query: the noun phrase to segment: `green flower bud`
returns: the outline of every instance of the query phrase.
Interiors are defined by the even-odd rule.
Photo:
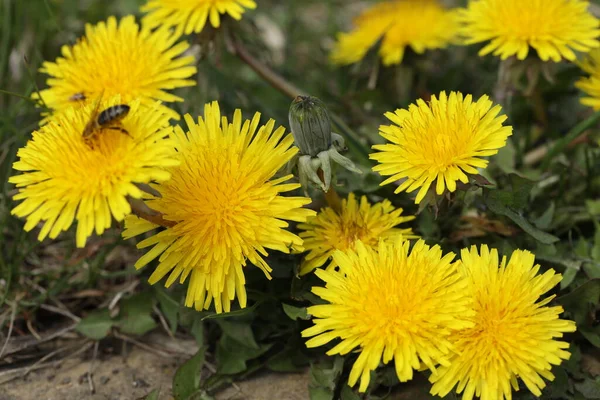
[[[315,158],[320,152],[326,151],[331,147],[332,141],[332,132],[330,116],[324,103],[316,97],[308,96],[297,96],[293,101],[290,107],[289,114],[289,122],[293,137],[302,155],[308,155]]]
[[[363,173],[349,159],[339,154],[347,149],[343,137],[331,131],[331,121],[325,104],[317,98],[309,96],[297,96],[291,104],[289,112],[289,119],[292,132],[296,145],[300,150],[288,164],[288,171],[291,172],[296,165],[298,169],[298,175],[301,185],[304,189],[306,196],[308,196],[308,183],[312,182],[325,192],[328,191],[335,177],[332,163],[337,163],[346,169],[359,174]],[[318,174],[322,172],[322,180]]]

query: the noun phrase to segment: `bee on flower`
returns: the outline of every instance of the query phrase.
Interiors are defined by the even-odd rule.
[[[169,117],[159,103],[148,113],[139,101],[130,102],[126,113],[120,114],[120,129],[113,129],[105,124],[98,124],[98,109],[109,110],[123,107],[120,96],[114,96],[97,103],[69,109],[53,116],[37,131],[33,132],[32,138],[18,153],[19,160],[13,164],[13,168],[23,173],[12,176],[9,181],[17,186],[18,192],[13,199],[22,201],[12,210],[12,214],[26,219],[25,230],[29,231],[42,224],[38,237],[40,241],[47,237],[54,239],[76,221],[76,247],[83,247],[94,230],[98,236],[111,226],[112,220],[121,221],[132,211],[127,196],[138,199],[144,194],[136,185],[167,180],[171,175],[164,169],[178,163],[175,157],[174,146],[170,136],[172,129],[168,123]],[[127,136],[119,130],[126,130]],[[93,126],[87,136],[89,126]]]
[[[178,42],[179,35],[165,28],[152,31],[147,27],[138,25],[133,16],[127,16],[118,21],[114,16],[95,25],[86,24],[86,35],[73,46],[63,46],[62,55],[53,62],[47,61],[43,63],[41,71],[48,76],[48,88],[41,90],[39,95],[45,104],[53,111],[60,111],[76,106],[96,103],[103,96],[108,98],[119,95],[124,105],[137,98],[143,106],[155,107],[156,100],[163,102],[176,102],[184,100],[168,92],[168,90],[195,85],[195,80],[189,78],[197,72],[194,57],[183,55],[190,46],[186,41]],[[178,119],[178,114],[164,105],[159,105],[163,113],[168,113],[171,118]]]

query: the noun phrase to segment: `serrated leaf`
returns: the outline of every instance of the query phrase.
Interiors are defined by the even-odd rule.
[[[308,320],[311,318],[307,311],[307,307],[296,307],[288,304],[282,303],[282,306],[285,313],[290,319],[295,320],[297,319]]]
[[[237,341],[241,344],[247,347],[258,350],[259,346],[256,342],[251,326],[251,322],[246,322],[234,321],[222,319],[215,320],[222,330],[224,334]]]
[[[272,344],[261,344],[258,349],[248,348],[237,341],[231,338],[227,335],[223,335],[217,344],[216,355],[215,354],[218,366],[217,372],[221,374],[229,374],[227,375],[237,374],[246,371],[247,367],[247,361],[257,358],[269,350],[272,346]]]
[[[195,392],[200,388],[200,381],[201,371],[205,361],[205,354],[206,348],[202,346],[194,356],[179,367],[176,372],[173,379],[173,395],[176,400],[186,400]]]
[[[361,400],[361,397],[352,390],[348,385],[344,385],[341,391],[340,396],[341,400]]]
[[[135,335],[142,335],[156,328],[157,324],[151,316],[153,305],[155,300],[151,292],[143,292],[134,295],[126,299],[121,302],[118,323],[119,328],[123,333]]]
[[[561,240],[555,236],[537,229],[522,216],[505,204],[511,204],[513,200],[506,200],[511,196],[505,193],[495,193],[499,190],[494,190],[484,189],[484,196],[486,205],[490,208],[490,210],[497,214],[503,215],[509,218],[526,232],[540,242],[546,244],[551,244]]]
[[[316,387],[318,386],[325,387],[332,390],[336,387],[337,378],[342,372],[344,361],[343,357],[337,356],[333,360],[329,359],[325,360],[318,364],[313,364],[310,369],[311,385]]]
[[[530,193],[535,184],[535,182],[528,179],[520,176],[516,174],[509,174],[511,188],[510,192],[512,195],[512,202],[508,206],[516,210],[524,210],[527,206]]]
[[[295,372],[300,370],[306,366],[309,362],[309,358],[296,348],[288,347],[279,353],[268,359],[266,363],[266,367],[275,372]]]
[[[89,314],[78,323],[75,330],[87,337],[94,340],[100,340],[106,337],[115,322],[111,319],[109,310],[107,309],[94,311]]]
[[[575,289],[570,293],[557,298],[556,301],[564,307],[573,317],[579,328],[585,326],[587,316],[591,309],[591,306],[599,303],[600,297],[600,279],[592,279]]]

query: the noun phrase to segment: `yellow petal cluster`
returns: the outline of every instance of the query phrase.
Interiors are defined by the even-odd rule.
[[[44,62],[41,71],[49,76],[47,83],[49,87],[40,93],[44,103],[53,110],[62,110],[83,104],[94,104],[100,97],[110,98],[118,94],[125,105],[138,98],[144,106],[153,106],[157,100],[164,102],[184,101],[183,99],[168,92],[168,90],[195,85],[195,80],[189,78],[197,72],[194,57],[183,55],[190,46],[187,42],[177,42],[180,36],[165,28],[152,31],[146,27],[140,27],[133,16],[127,16],[118,21],[113,17],[96,25],[86,24],[86,35],[73,46],[62,46],[62,55],[53,62]],[[165,106],[161,106],[161,112],[168,113],[171,118],[179,118],[178,114]]]
[[[339,342],[326,354],[331,355],[344,355],[358,348],[359,355],[351,370],[348,383],[351,387],[360,379],[359,391],[364,392],[369,384],[371,371],[375,370],[381,362],[385,364],[393,360],[399,381],[412,380],[414,370],[420,368],[422,364],[433,371],[437,364],[447,365],[453,346],[449,339],[455,331],[473,326],[467,319],[472,313],[470,300],[466,293],[467,283],[457,272],[453,252],[443,255],[439,246],[429,247],[420,239],[409,252],[409,242],[398,238],[387,241],[381,241],[375,249],[358,242],[355,250],[336,251],[333,257],[340,270],[316,270],[315,274],[325,282],[325,287],[313,287],[312,292],[328,303],[309,307],[308,311],[313,317],[314,326],[303,331],[303,337],[313,337],[306,342],[307,347],[320,346],[332,341]]]
[[[586,96],[581,99],[581,104],[592,107],[595,110],[600,110],[600,49],[594,49],[585,56],[579,64],[581,68],[587,76],[582,77],[576,82],[576,86],[584,92]]]
[[[514,56],[521,60],[525,59],[529,53],[530,49],[534,49],[541,60],[558,62],[563,59],[573,61],[577,58],[574,51],[587,52],[600,46],[598,39],[600,35],[600,21],[588,11],[589,2],[585,0],[471,0],[466,10],[460,14],[463,23],[462,32],[468,44],[490,42],[478,52],[481,56],[491,53],[503,59]]]
[[[342,200],[340,213],[329,207],[321,210],[317,216],[311,218],[305,223],[298,226],[302,231],[299,236],[304,239],[304,247],[309,253],[305,256],[300,268],[299,274],[304,275],[328,262],[336,250],[345,250],[353,247],[359,240],[367,247],[376,247],[380,239],[389,239],[399,236],[405,238],[416,238],[411,228],[396,228],[397,225],[414,220],[415,216],[404,216],[402,207],[397,209],[386,199],[379,203],[372,205],[364,195],[358,202],[354,193],[350,193],[347,200]]]
[[[168,124],[169,117],[158,104],[150,112],[137,101],[130,103],[130,111],[120,122],[121,128],[127,132],[106,128],[96,130],[92,143],[83,139],[83,133],[96,108],[92,104],[79,108],[71,108],[54,116],[37,131],[33,132],[33,137],[18,153],[19,160],[13,164],[13,168],[24,173],[10,177],[9,182],[16,184],[18,192],[13,199],[24,200],[12,210],[13,214],[27,219],[24,230],[29,231],[41,223],[42,227],[38,237],[40,241],[46,237],[55,238],[77,221],[76,245],[83,248],[87,239],[94,231],[99,235],[111,226],[112,218],[120,222],[132,211],[126,197],[141,198],[143,193],[135,184],[167,180],[171,175],[164,169],[177,164],[172,140],[168,138],[173,129]],[[116,96],[97,104],[99,111],[122,102],[120,97]]]
[[[380,163],[372,169],[384,176],[391,176],[382,183],[383,185],[403,180],[394,192],[405,191],[409,193],[419,189],[415,202],[418,204],[425,196],[431,185],[435,183],[436,194],[440,195],[446,190],[455,192],[457,180],[467,184],[469,180],[467,174],[478,174],[477,168],[485,168],[489,162],[481,157],[495,155],[512,133],[512,127],[502,125],[507,116],[498,116],[502,108],[498,105],[494,106],[488,96],[483,96],[475,102],[470,94],[466,96],[458,92],[451,92],[449,96],[442,91],[439,97],[433,96],[428,103],[420,99],[406,109],[400,109],[384,114],[394,124],[380,127],[380,134],[391,143],[372,146],[380,152],[373,153],[369,156]]]
[[[300,184],[286,183],[293,175],[288,175],[272,179],[278,170],[288,162],[298,151],[293,145],[293,137],[285,134],[283,126],[274,130],[275,122],[271,120],[259,127],[260,114],[256,113],[252,120],[243,120],[241,110],[236,110],[231,123],[221,113],[217,102],[205,106],[204,117],[195,121],[187,114],[185,118],[189,131],[176,127],[174,133],[179,165],[169,169],[171,179],[154,187],[161,195],[146,202],[150,208],[162,213],[164,219],[175,224],[138,243],[139,248],[152,247],[135,265],[139,269],[158,257],[158,265],[150,278],[150,283],[155,284],[168,274],[166,287],[178,280],[182,283],[190,277],[185,305],[199,310],[208,309],[213,301],[217,312],[230,311],[231,301],[237,297],[240,307],[245,307],[247,300],[243,268],[249,262],[262,270],[270,280],[271,269],[265,260],[269,249],[289,253],[291,248],[302,252],[302,239],[287,230],[289,224],[286,220],[303,222],[316,212],[301,207],[311,202],[310,198],[286,196],[280,194],[300,188]],[[127,239],[157,227],[151,223],[132,216],[126,220],[126,229],[123,234]]]
[[[220,27],[222,15],[226,14],[236,20],[241,20],[243,13],[248,9],[252,9],[256,8],[256,2],[253,0],[149,0],[146,4],[141,7],[141,11],[148,14],[143,18],[143,23],[152,28],[159,26],[172,27],[176,27],[176,31],[182,31],[186,34],[197,33],[202,31],[208,21],[215,28]]]
[[[331,60],[337,64],[350,64],[361,60],[376,43],[381,40],[381,45],[379,52],[384,65],[398,64],[402,62],[406,50],[409,46],[415,53],[422,54],[427,50],[444,48],[456,40],[459,31],[458,14],[457,10],[446,10],[439,0],[395,0],[378,3],[365,11],[354,20],[354,28],[350,33],[339,33],[337,43],[331,55]]]
[[[574,321],[558,319],[563,310],[561,306],[547,306],[555,296],[542,297],[561,281],[562,277],[551,269],[539,275],[540,266],[535,264],[534,255],[527,251],[517,250],[513,252],[508,263],[505,256],[500,260],[496,249],[489,250],[484,244],[479,252],[475,246],[462,250],[459,271],[468,284],[467,293],[473,300],[475,314],[469,318],[473,325],[454,334],[452,340],[455,350],[449,364],[440,366],[429,378],[433,384],[431,392],[443,397],[455,387],[458,393],[463,393],[462,400],[471,400],[475,396],[485,400],[512,399],[512,390],[518,390],[518,379],[537,397],[546,384],[543,379],[553,380],[552,367],[569,358],[568,343],[557,339],[562,337],[565,332],[573,332],[576,328]]]

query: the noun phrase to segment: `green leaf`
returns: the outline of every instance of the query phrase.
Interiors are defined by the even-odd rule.
[[[540,229],[548,229],[550,226],[552,222],[554,215],[555,209],[555,205],[553,201],[550,206],[539,218],[534,221],[535,226]]]
[[[352,390],[348,385],[344,385],[342,389],[340,394],[341,400],[361,400],[361,397]]]
[[[512,140],[510,138],[506,141],[506,145],[500,149],[494,157],[494,162],[503,172],[507,174],[515,171],[516,159],[516,151]]]
[[[589,213],[593,216],[600,216],[600,200],[586,200],[586,208]]]
[[[75,329],[80,333],[89,338],[95,340],[101,340],[107,336],[114,323],[110,316],[110,313],[108,309],[103,309],[94,311],[89,314],[78,323]]]
[[[247,361],[257,358],[269,350],[272,346],[272,344],[261,344],[258,349],[248,348],[237,341],[231,338],[227,335],[223,335],[217,344],[216,355],[216,360],[218,365],[217,372],[221,374],[237,374],[247,370]]]
[[[190,332],[195,339],[197,344],[200,346],[204,346],[204,327],[203,316],[199,315],[193,320]]]
[[[595,124],[600,120],[600,111],[597,111],[585,120],[581,122],[571,129],[568,133],[555,143],[555,144],[546,156],[541,166],[541,170],[543,171],[547,170],[552,160],[558,155],[563,152],[569,143]]]
[[[584,258],[588,258],[589,256],[589,246],[587,241],[586,241],[582,238],[580,238],[577,243],[576,248],[575,246],[574,253],[578,256]]]
[[[492,212],[505,216],[509,218],[526,232],[540,242],[546,244],[551,244],[561,240],[555,236],[537,229],[522,216],[509,207],[507,204],[515,204],[511,195],[501,191],[486,189],[484,187],[484,196],[485,202]]]
[[[251,326],[251,322],[246,322],[234,321],[222,319],[215,320],[222,330],[224,334],[237,341],[241,344],[247,347],[254,349],[259,349],[259,346],[256,342]]]
[[[309,362],[309,358],[300,351],[300,349],[293,347],[286,347],[285,349],[267,360],[266,367],[273,371],[280,372],[297,372],[306,366]]]
[[[575,269],[569,268],[564,271],[560,285],[561,290],[563,290],[570,286],[576,276],[578,271]]]
[[[143,292],[134,295],[122,301],[120,307],[120,312],[118,320],[118,324],[119,328],[123,333],[135,335],[142,335],[154,329],[157,325],[151,315],[154,302],[154,298],[151,292]]]
[[[253,312],[259,305],[263,303],[264,300],[257,300],[252,306],[248,307],[238,310],[226,313],[217,313],[209,315],[204,317],[203,320],[218,319],[222,319],[226,318],[235,317],[245,316]]]
[[[593,329],[589,329],[584,327],[580,327],[578,330],[591,344],[598,348],[600,348],[600,332],[597,332]],[[595,329],[599,331],[600,331],[600,329]]]
[[[161,390],[158,389],[154,390],[142,399],[145,400],[158,400],[159,398],[160,391]]]
[[[570,293],[557,298],[556,301],[564,307],[573,317],[579,328],[585,326],[587,317],[592,307],[599,303],[600,297],[600,279],[592,279],[577,288]]]
[[[180,309],[180,304],[171,297],[170,297],[168,292],[165,289],[158,285],[153,285],[159,304],[160,310],[164,315],[169,325],[170,329],[173,333],[177,330],[179,309]]]
[[[306,307],[297,307],[283,303],[282,302],[283,309],[285,313],[290,319],[295,320],[297,319],[308,320],[310,319],[310,315],[308,314],[307,309]]]
[[[337,379],[342,372],[344,361],[343,357],[336,356],[333,360],[329,359],[325,360],[320,363],[311,365],[310,372],[311,382],[311,386],[315,386],[325,387],[331,390],[335,390]]]
[[[574,383],[574,387],[582,394],[583,394],[586,399],[600,399],[600,378],[594,379],[586,379],[582,382]]]
[[[594,239],[594,244],[591,253],[592,260],[593,259],[597,261],[600,261],[600,224],[596,223],[596,229]]]
[[[333,390],[331,389],[326,388],[322,387],[309,387],[309,396],[310,400],[333,400],[334,396]]]
[[[535,182],[528,179],[520,176],[516,174],[510,174],[510,184],[511,188],[510,192],[512,196],[512,200],[511,204],[506,204],[510,207],[516,210],[521,210],[525,209],[528,205],[528,201],[530,193],[535,184]]]
[[[564,368],[560,367],[553,367],[552,372],[555,376],[554,380],[548,383],[548,385],[543,391],[543,398],[554,399],[565,399],[569,398],[569,394],[570,389],[569,384],[569,377],[567,373]]]
[[[205,354],[206,348],[202,346],[194,356],[179,367],[176,372],[173,379],[173,395],[176,400],[186,400],[200,388],[200,380],[202,368],[205,362]]]

